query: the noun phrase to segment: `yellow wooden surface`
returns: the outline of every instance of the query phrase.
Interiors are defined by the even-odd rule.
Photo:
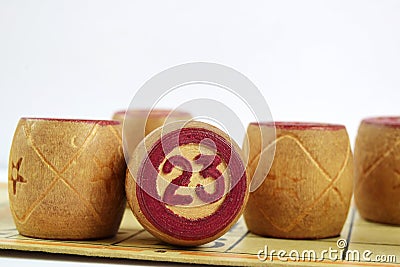
[[[271,256],[264,262],[259,260],[257,256],[258,251],[268,245],[268,250],[285,250],[288,254],[292,250],[297,250],[300,254],[305,250],[314,250],[319,259],[322,251],[330,248],[339,252],[359,250],[361,255],[366,252],[372,260],[376,260],[376,256],[386,256],[392,255],[396,257],[394,265],[400,266],[400,227],[384,225],[367,222],[360,218],[353,207],[340,237],[317,240],[287,240],[262,237],[249,233],[242,219],[224,236],[215,241],[199,247],[182,249],[182,248],[170,246],[159,241],[142,229],[128,209],[126,212],[119,233],[113,238],[102,240],[80,241],[62,241],[33,239],[21,236],[16,230],[9,210],[6,184],[0,184],[0,249],[6,249],[80,255],[128,259],[135,259],[156,261],[238,266],[255,266],[259,265],[280,266],[287,265],[320,266],[347,266],[351,265],[360,266],[388,266],[389,262],[381,263],[374,261],[364,261],[361,256],[360,261],[350,261],[342,260],[332,261],[325,253],[322,261],[295,260],[285,257],[281,260],[275,255],[271,260]],[[346,240],[347,246],[341,250],[337,246],[337,242],[340,238]]]

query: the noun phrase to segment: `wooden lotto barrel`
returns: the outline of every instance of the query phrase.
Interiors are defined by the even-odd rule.
[[[248,126],[247,133],[248,143],[244,143],[244,150],[249,152],[248,174],[254,179],[260,180],[264,179],[260,187],[250,194],[248,204],[244,214],[245,221],[250,231],[259,235],[283,238],[305,239],[322,238],[339,235],[347,216],[353,187],[353,159],[347,132],[344,126],[340,125],[317,123],[287,122],[277,122],[275,123],[252,123]],[[260,160],[260,153],[267,149],[271,149],[271,143],[275,141],[275,154],[270,172],[256,171],[258,166],[264,166]],[[276,127],[276,139],[267,138],[262,133],[267,132],[270,127]],[[255,175],[266,175],[262,177],[255,177]]]
[[[400,224],[400,117],[375,117],[364,119],[360,124],[356,141],[355,150],[355,202],[361,216],[366,219],[377,222],[392,224]]]
[[[89,239],[110,237],[116,234],[124,211],[125,203],[124,181],[126,169],[126,164],[123,156],[121,140],[121,124],[117,121],[21,118],[16,129],[10,153],[9,164],[9,179],[8,188],[11,211],[17,228],[20,234],[32,237],[52,239]]]
[[[124,128],[123,132],[125,136],[126,145],[128,150],[132,152],[136,147],[144,138],[146,136],[154,130],[162,126],[167,123],[178,121],[186,121],[191,119],[190,113],[184,111],[163,109],[129,109],[131,110],[121,111],[115,112],[113,116],[113,120],[117,120],[124,123]]]
[[[207,243],[221,236],[231,228],[241,215],[248,198],[249,179],[246,172],[241,150],[228,135],[217,128],[205,123],[192,121],[184,125],[169,125],[169,127],[159,128],[148,135],[135,151],[128,166],[126,184],[126,192],[129,204],[138,221],[154,236],[168,243],[183,246],[192,246]]]

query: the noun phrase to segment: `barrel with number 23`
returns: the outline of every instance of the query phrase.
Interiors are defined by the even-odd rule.
[[[216,239],[226,233],[238,219],[242,213],[248,198],[249,177],[247,175],[242,153],[239,147],[226,133],[207,123],[191,121],[185,124],[179,123],[172,123],[154,131],[143,140],[131,155],[128,166],[126,184],[126,192],[129,204],[134,214],[143,227],[156,237],[168,243],[183,246],[192,246],[204,244]]]

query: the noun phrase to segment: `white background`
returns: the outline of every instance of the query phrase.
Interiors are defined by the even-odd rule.
[[[194,61],[205,61],[223,64],[234,68],[250,78],[262,92],[267,100],[275,120],[295,120],[333,122],[346,124],[353,143],[360,119],[366,116],[392,114],[400,115],[400,1],[213,1],[76,1],[28,1],[0,0],[0,122],[0,166],[6,167],[12,136],[19,118],[23,116],[91,118],[109,118],[115,110],[126,108],[135,92],[151,76],[171,66]],[[0,177],[1,182],[7,177]]]
[[[32,1],[0,0],[0,166],[6,167],[13,133],[19,118],[23,116],[91,118],[109,118],[115,110],[126,108],[135,92],[151,76],[169,67],[187,62],[204,61],[219,63],[235,68],[251,79],[261,90],[268,102],[275,120],[319,121],[341,123],[347,126],[353,143],[359,122],[364,117],[374,115],[400,115],[400,1],[319,1],[234,1],[230,0],[172,1],[83,1],[79,0],[57,1]],[[7,181],[3,171],[0,181]]]

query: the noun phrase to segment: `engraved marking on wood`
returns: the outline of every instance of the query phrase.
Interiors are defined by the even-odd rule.
[[[63,168],[58,172],[61,174],[65,173],[71,166],[74,161],[78,158],[87,147],[87,146],[94,137],[96,134],[99,126],[97,125],[99,124],[94,124],[89,133],[86,137],[83,143],[79,148],[77,152],[73,155]]]
[[[281,136],[277,138],[272,142],[270,143],[263,149],[262,149],[260,153],[256,154],[253,158],[249,160],[248,166],[253,166],[254,163],[258,162],[262,154],[274,145],[280,140],[284,138],[286,136]]]
[[[37,147],[33,141],[30,130],[30,128],[35,124],[29,125],[28,126],[28,122],[24,128],[24,131],[28,142],[37,155],[40,159],[48,168],[51,171],[57,176],[33,204],[28,208],[24,215],[20,217],[16,216],[17,220],[22,224],[26,222],[33,212],[45,198],[47,195],[55,185],[58,180],[61,180],[70,190],[74,192],[86,207],[90,209],[95,217],[98,221],[102,222],[102,219],[100,215],[89,201],[86,200],[62,175],[46,158]],[[93,127],[91,132],[88,136],[85,140],[85,142],[81,145],[86,147],[88,142],[92,140],[92,138],[89,139],[88,137],[91,136],[93,137],[96,133],[99,127]],[[75,153],[74,157],[80,153]],[[69,163],[69,168],[71,165]],[[97,124],[94,126],[98,126]]]
[[[263,207],[258,207],[265,219],[269,221],[274,227],[283,232],[288,232],[292,230],[307,214],[311,213],[314,207],[327,193],[332,191],[335,183],[340,178],[344,171],[350,158],[351,150],[349,146],[348,146],[345,159],[340,169],[337,174],[334,178],[327,177],[330,181],[327,187],[321,191],[321,192],[315,199],[312,203],[305,208],[303,210],[287,227],[281,227],[273,223],[272,219],[265,213]],[[310,153],[304,152],[312,161],[317,163],[315,165],[322,175],[327,175],[320,167],[319,169],[320,164],[314,159],[312,157]],[[301,147],[305,149],[299,140],[294,137],[290,136],[284,136],[287,138],[294,139]]]
[[[119,142],[120,143],[122,143],[122,138],[121,134],[117,132],[117,131],[114,127],[108,126],[107,127],[113,134],[117,139]]]
[[[362,171],[362,175],[358,182],[356,187],[355,190],[359,191],[361,187],[365,182],[368,178],[369,175],[385,160],[388,156],[394,152],[398,145],[400,145],[400,140],[398,140],[392,147],[385,152],[383,153],[379,156],[377,158],[365,171]]]
[[[340,203],[345,207],[347,206],[343,198],[343,196],[340,190],[339,190],[335,185],[332,189],[333,192],[337,194],[338,198]]]
[[[17,216],[19,215],[15,213],[14,209],[11,209],[12,212],[20,223],[25,223],[29,217],[38,206],[45,198],[48,194],[54,187],[56,183],[59,180],[56,178],[54,179],[53,179],[49,186],[44,190],[41,194],[32,204],[27,210],[24,215],[20,216]]]
[[[261,155],[263,153],[275,143],[275,144],[281,140],[288,139],[290,139],[294,141],[302,150],[308,157],[311,161],[323,175],[328,181],[331,181],[332,179],[325,169],[322,166],[317,160],[315,160],[309,151],[302,143],[298,138],[293,136],[289,135],[286,134],[281,136],[276,139],[265,148],[263,149],[261,153],[256,156],[250,163],[249,166],[252,166]]]
[[[21,164],[22,164],[23,159],[22,157],[17,161],[16,165],[13,161],[12,164],[12,169],[10,177],[13,183],[13,194],[16,195],[17,191],[17,183],[25,183],[27,182],[24,178],[20,173]],[[15,174],[14,172],[15,170]]]

